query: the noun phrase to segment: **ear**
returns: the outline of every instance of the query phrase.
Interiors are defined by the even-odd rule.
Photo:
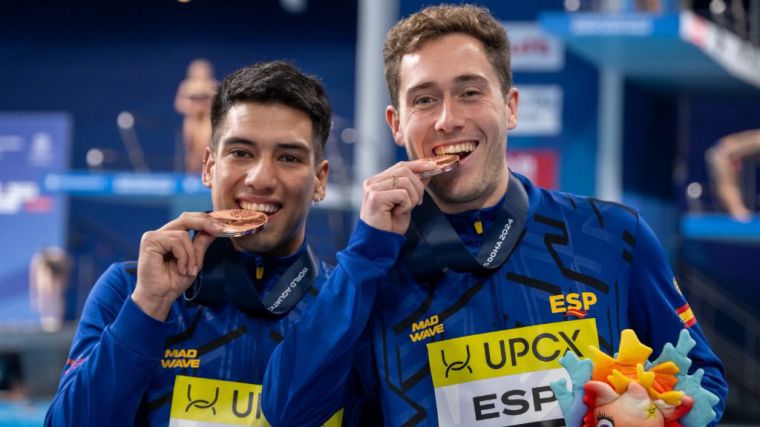
[[[316,175],[317,181],[316,183],[312,200],[316,202],[320,202],[325,198],[326,194],[326,189],[329,173],[329,162],[325,159],[318,164],[316,168]]]
[[[215,159],[212,150],[211,146],[207,146],[204,153],[203,165],[202,174],[202,182],[206,187],[211,188],[212,185],[213,175],[215,168]]]
[[[519,93],[517,88],[511,88],[506,96],[506,109],[508,129],[513,130],[517,125],[518,116],[517,113],[519,101]]]
[[[391,104],[386,107],[386,121],[391,131],[394,140],[396,144],[403,147],[405,145],[400,130],[400,124],[398,112]]]

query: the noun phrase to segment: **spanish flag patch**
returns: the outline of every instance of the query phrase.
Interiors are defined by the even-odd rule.
[[[695,316],[693,312],[688,303],[686,303],[677,309],[676,312],[679,316],[686,327],[688,328],[694,325],[697,321]]]

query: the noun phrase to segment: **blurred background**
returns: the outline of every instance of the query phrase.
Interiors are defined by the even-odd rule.
[[[327,199],[311,212],[308,240],[323,258],[333,262],[335,252],[344,246],[356,216],[362,179],[406,156],[392,142],[383,118],[387,102],[381,51],[386,30],[399,18],[437,1],[424,0],[183,0],[79,1],[3,1],[0,17],[0,346],[0,426],[40,425],[55,389],[81,308],[94,282],[111,262],[136,259],[142,232],[159,227],[183,211],[210,209],[209,193],[199,182],[196,140],[206,133],[208,88],[236,68],[260,61],[284,59],[323,79],[336,115],[326,152],[332,166]],[[544,187],[620,201],[639,207],[668,252],[680,285],[727,370],[731,387],[725,425],[760,425],[760,231],[757,164],[760,140],[730,155],[731,181],[750,214],[738,219],[727,214],[705,155],[739,132],[760,128],[760,0],[496,0],[475,2],[486,6],[505,24],[512,42],[514,81],[521,94],[518,127],[509,137],[509,166]]]

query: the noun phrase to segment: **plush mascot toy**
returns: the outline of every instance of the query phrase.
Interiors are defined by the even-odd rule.
[[[572,388],[568,390],[565,379],[553,382],[551,386],[556,396],[568,427],[626,427],[630,426],[665,427],[689,427],[706,426],[716,415],[712,408],[719,399],[701,386],[703,370],[697,370],[692,376],[687,373],[692,361],[686,356],[696,344],[686,329],[681,331],[677,345],[666,344],[660,356],[652,363],[648,359],[653,350],[642,344],[632,329],[622,331],[619,350],[613,359],[592,345],[590,348],[590,359],[580,360],[574,352],[567,352],[560,361],[572,380]]]

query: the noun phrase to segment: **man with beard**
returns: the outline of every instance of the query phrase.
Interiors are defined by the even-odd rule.
[[[375,265],[388,273],[381,286],[356,279],[350,283],[364,295],[338,302],[321,299],[274,353],[265,380],[264,409],[268,417],[288,424],[333,410],[340,398],[321,385],[343,382],[366,398],[365,411],[351,412],[346,420],[365,425],[382,420],[371,412],[379,405],[385,426],[561,424],[562,414],[549,384],[564,375],[558,360],[569,350],[585,358],[591,344],[609,353],[618,348],[621,330],[632,327],[647,346],[658,348],[675,341],[684,327],[698,343],[690,354],[693,369],[704,369],[704,386],[721,399],[715,410],[720,419],[727,391],[721,363],[714,354],[678,286],[657,238],[636,209],[596,199],[541,189],[508,169],[506,151],[508,131],[517,125],[519,94],[511,80],[509,44],[504,28],[483,8],[470,5],[441,5],[427,8],[397,23],[388,34],[384,50],[386,79],[392,103],[385,115],[396,144],[405,147],[411,161],[399,163],[364,181],[364,199],[379,202],[363,205],[349,249],[370,245],[385,260]],[[429,178],[421,170],[421,159],[454,154],[459,162],[452,170]],[[337,338],[334,331],[340,321],[352,324],[354,331]],[[362,271],[346,262],[338,267],[350,271]],[[360,313],[335,319],[333,313]],[[296,366],[289,375],[281,375],[286,367]],[[368,316],[363,316],[365,306],[373,306]]]

